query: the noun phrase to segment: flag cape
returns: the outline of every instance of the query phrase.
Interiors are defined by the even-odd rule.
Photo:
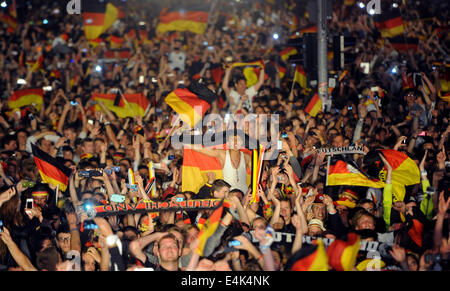
[[[322,108],[322,102],[320,98],[317,93],[315,94],[314,94],[307,104],[305,110],[306,113],[313,117],[317,116],[318,113],[321,112]]]
[[[100,35],[108,30],[118,18],[119,12],[117,8],[113,4],[109,3],[102,2],[95,0],[83,0],[82,4],[83,14],[83,24],[86,38],[90,40],[98,38]]]
[[[64,192],[66,189],[69,182],[69,178],[72,172],[70,168],[66,167],[57,161],[56,159],[40,149],[40,148],[33,144],[32,145],[32,151],[36,165],[38,169],[41,176],[43,182],[46,183],[51,184],[55,186],[59,186],[59,189]]]
[[[9,108],[14,109],[29,105],[34,103],[36,104],[35,108],[39,111],[42,104],[44,92],[43,89],[23,89],[25,90],[20,90],[14,91],[10,98],[9,97],[8,104]]]
[[[293,271],[328,271],[328,259],[324,245],[322,239],[318,238],[313,245],[303,245],[302,248],[291,256],[286,264],[286,270]]]
[[[146,97],[142,94],[124,94],[123,97],[128,101],[129,107],[125,104],[125,102],[122,98],[118,98],[118,94],[93,94],[91,99],[98,102],[103,102],[106,108],[107,108],[116,114],[119,118],[134,117],[134,113],[137,116],[143,116],[149,104],[150,104]],[[97,111],[101,111],[100,105],[96,104],[94,109]]]
[[[188,10],[184,10],[181,8],[171,10],[167,9],[163,9],[159,17],[159,23],[157,27],[157,31],[164,33],[170,31],[190,31],[197,34],[204,34],[206,29],[209,17],[209,9],[208,5],[202,4],[197,5],[193,5],[188,8]]]
[[[384,182],[376,180],[370,178],[354,165],[348,163],[341,159],[331,159],[330,166],[328,172],[327,185],[329,186],[338,185],[361,186],[365,187],[382,188],[384,187]]]

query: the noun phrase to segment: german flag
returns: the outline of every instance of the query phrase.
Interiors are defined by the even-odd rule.
[[[31,69],[31,72],[37,72],[39,70],[43,69],[44,56],[42,53],[40,56],[33,65]]]
[[[374,179],[369,176],[362,171],[358,167],[355,163],[351,162],[347,162],[340,158],[331,159],[330,167],[328,171],[327,182],[328,186],[340,185],[357,186],[377,188],[384,188],[384,182]]]
[[[303,245],[302,248],[291,256],[286,264],[286,270],[293,271],[327,271],[329,270],[327,254],[322,240],[323,239],[319,238],[311,245]]]
[[[280,63],[277,67],[279,78],[282,79],[285,77],[286,73],[287,70],[285,66],[281,64]]]
[[[247,81],[247,87],[250,87],[254,85],[258,82],[259,76],[261,69],[261,67],[246,67],[245,69],[244,67],[243,73]],[[266,72],[264,80],[268,79],[268,75]]]
[[[403,33],[404,31],[403,19],[398,10],[393,10],[384,13],[376,17],[375,23],[383,38],[390,38],[394,37]]]
[[[17,28],[18,24],[18,23],[17,19],[10,15],[5,13],[3,13],[0,17],[0,21],[7,24],[9,27],[15,30]]]
[[[8,104],[9,108],[14,109],[29,105],[34,103],[37,110],[40,110],[41,104],[42,106],[44,92],[43,89],[25,89],[23,90],[17,90],[13,92],[8,101]]]
[[[209,217],[206,221],[198,234],[198,238],[199,244],[196,250],[196,253],[201,256],[209,256],[210,254],[205,253],[205,248],[207,247],[209,239],[216,231],[218,227],[223,214],[225,213],[225,208],[229,208],[229,203],[223,199],[220,205]]]
[[[215,173],[215,179],[223,179],[222,167],[218,159],[203,154],[195,151],[189,148],[184,148],[183,158],[182,173],[182,191],[191,191],[195,193],[198,193],[201,187],[208,181],[207,174],[209,172]]]
[[[187,88],[179,88],[170,93],[166,98],[165,101],[173,110],[179,114],[182,121],[188,124],[193,128],[201,119],[210,108],[211,107],[211,103],[217,100],[218,96],[204,85],[193,80]]]
[[[285,62],[291,57],[289,56],[295,55],[299,52],[293,47],[289,47],[280,52],[280,55],[281,59]]]
[[[116,36],[112,35],[109,37],[110,47],[113,48],[119,48],[121,47],[123,42],[123,38]]]
[[[322,111],[322,101],[316,92],[309,101],[309,102],[306,103],[305,112],[309,114],[310,116],[315,117],[318,113]]]
[[[99,38],[92,39],[87,42],[94,48],[94,49],[100,45],[100,44],[105,42],[106,41],[102,38],[98,37]]]
[[[51,71],[50,76],[52,78],[61,79],[61,72],[60,74],[59,70],[55,69]]]
[[[82,4],[83,12],[83,21],[85,34],[87,39],[90,40],[98,38],[100,35],[108,30],[118,18],[119,12],[117,8],[113,4],[104,2],[99,0],[83,0]]]
[[[132,117],[137,116],[143,116],[147,108],[150,104],[146,97],[142,94],[124,94],[122,99],[121,95],[115,94],[93,94],[91,99],[98,102],[103,102],[104,106],[116,114],[120,118]],[[101,111],[101,107],[96,103],[95,110],[97,111]]]
[[[131,57],[131,50],[128,48],[125,48],[121,49],[115,49],[107,50],[104,54],[104,58],[109,59],[130,59]]]
[[[35,162],[41,176],[43,182],[57,186],[59,185],[59,189],[63,192],[66,191],[67,186],[69,182],[69,177],[71,176],[72,170],[57,161],[56,159],[40,149],[40,148],[33,144],[32,145],[32,153],[34,157]]]
[[[164,8],[161,12],[159,18],[159,23],[157,27],[157,31],[164,33],[170,31],[190,31],[197,34],[204,34],[206,29],[209,17],[209,6],[205,4],[199,4],[191,6],[185,10],[179,7],[176,9],[170,9]]]
[[[220,64],[212,64],[210,67],[211,76],[217,87],[221,82],[225,72]]]
[[[346,241],[338,239],[335,239],[327,249],[327,253],[329,260],[329,265],[333,270],[340,271],[351,271],[355,267],[356,261],[360,246],[360,238],[357,234],[353,233],[348,233]]]
[[[293,39],[299,38],[303,37],[304,34],[309,33],[317,33],[318,29],[317,25],[310,24],[310,25],[305,26],[301,28],[300,28],[291,35],[290,38]]]
[[[397,36],[393,38],[388,38],[389,42],[395,50],[402,52],[405,52],[409,50],[417,51],[419,46],[419,39],[417,38],[407,37],[401,36]]]
[[[297,64],[296,67],[294,78],[294,82],[298,83],[302,88],[307,88],[307,77],[306,73],[301,65]]]
[[[236,67],[244,67],[248,66],[261,67],[265,67],[264,61],[262,60],[254,60],[256,61],[242,62],[236,62],[231,65],[233,68]]]

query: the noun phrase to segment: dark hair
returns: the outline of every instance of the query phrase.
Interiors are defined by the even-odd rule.
[[[215,193],[213,192],[218,191],[224,187],[232,188],[231,187],[231,185],[225,181],[221,179],[218,179],[214,181],[211,188],[211,193]]]
[[[59,257],[59,253],[55,247],[49,247],[38,253],[36,259],[36,263],[38,270],[56,271],[56,266],[59,262],[60,258]]]

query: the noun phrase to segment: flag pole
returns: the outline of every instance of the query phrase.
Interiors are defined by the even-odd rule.
[[[331,162],[331,157],[332,156],[328,155],[327,160],[327,168],[326,177],[326,181],[325,186],[328,186],[328,181],[329,169]]]
[[[171,127],[171,129],[169,133],[166,137],[164,141],[163,140],[163,144],[165,144],[170,136],[172,135],[175,127],[178,123],[180,119],[180,115],[179,114],[176,120]]]

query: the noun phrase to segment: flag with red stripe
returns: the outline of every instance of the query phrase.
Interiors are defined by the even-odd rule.
[[[62,164],[55,158],[40,149],[40,148],[33,144],[31,144],[32,148],[32,152],[34,157],[35,162],[41,176],[43,182],[46,183],[51,184],[55,186],[59,186],[59,188],[62,192],[66,191],[72,171],[71,169],[67,167]]]

